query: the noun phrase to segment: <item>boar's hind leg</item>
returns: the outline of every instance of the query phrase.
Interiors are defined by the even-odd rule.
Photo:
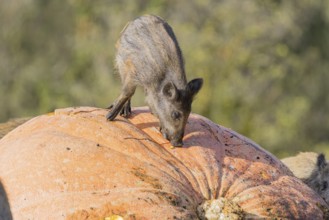
[[[123,87],[120,95],[113,104],[109,107],[111,109],[110,110],[106,117],[108,120],[112,121],[120,112],[121,110],[121,115],[127,117],[130,115],[131,111],[130,104],[130,100],[134,93],[136,89],[136,85],[132,83],[125,83],[125,85]]]

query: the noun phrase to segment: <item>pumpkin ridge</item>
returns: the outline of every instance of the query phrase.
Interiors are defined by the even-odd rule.
[[[223,171],[220,161],[224,154],[222,148],[211,146],[204,145],[204,146],[197,147],[200,151],[199,158],[203,158],[206,159],[196,163],[194,165],[198,167],[199,173],[205,178],[197,178],[199,185],[200,190],[204,199],[208,200],[218,198],[220,194],[221,182],[214,179],[217,174],[219,180],[222,175]],[[202,136],[210,136],[209,139],[215,139],[216,142],[222,144],[222,142],[219,137],[215,134],[219,132],[217,126],[214,131],[211,126],[213,123],[207,119],[202,116],[191,113],[189,120],[190,123],[187,124],[187,131],[186,138],[188,143],[192,135],[193,140],[198,140]],[[186,148],[187,155],[190,150],[189,148],[196,148],[192,145]],[[212,157],[214,151],[217,156],[218,153],[218,157]],[[198,133],[196,135],[192,134],[196,132]],[[194,126],[193,130],[189,129]],[[206,191],[203,189],[207,189]]]
[[[180,154],[180,160],[182,160],[182,155],[188,154],[193,156],[189,156],[189,158],[198,158],[194,164],[189,166],[192,171],[194,166],[198,166],[199,171],[205,178],[198,178],[199,184],[203,185],[201,190],[204,198],[206,199],[217,198],[219,195],[219,190],[221,187],[219,179],[223,172],[223,167],[221,166],[221,162],[224,156],[223,148],[218,146],[218,141],[220,141],[215,134],[216,134],[217,130],[210,129],[211,123],[207,120],[203,118],[203,117],[192,113],[190,116],[189,121],[186,128],[186,134],[183,141],[187,142],[187,148],[183,148],[184,152]],[[213,140],[211,141],[206,143],[206,140]],[[193,154],[189,154],[188,152],[193,152]],[[202,189],[207,189],[206,191]]]
[[[178,171],[189,184],[193,189],[196,192],[200,191],[201,192],[202,192],[202,188],[199,181],[197,180],[200,178],[196,177],[196,176],[192,169],[182,161],[181,161],[179,157],[178,157],[173,153],[166,149],[166,151],[170,154],[172,158],[175,158],[175,161],[171,160],[168,160],[167,163],[176,168]],[[204,194],[201,194],[196,197],[205,197]],[[183,148],[184,149],[176,149],[179,150],[187,150]],[[198,166],[202,169],[202,165]],[[193,155],[190,156],[193,157]]]
[[[211,166],[207,166],[203,167],[198,161],[194,163],[193,162],[193,166],[191,165],[189,166],[185,165],[186,169],[188,169],[190,175],[192,175],[188,179],[190,182],[190,178],[193,178],[194,184],[192,184],[192,186],[197,192],[201,192],[202,193],[198,196],[203,198],[203,200],[212,198],[213,196],[217,193],[212,191],[210,185],[210,179],[208,175],[207,174],[206,170],[209,169],[213,170]],[[188,158],[193,158],[193,154],[189,154],[189,151],[187,151],[186,154],[191,156]],[[197,189],[194,188],[198,187],[197,188]]]
[[[253,210],[258,213],[262,213],[263,217],[270,215],[282,219],[308,219],[303,213],[303,211],[313,208],[305,201],[300,199],[297,203],[294,199],[290,199],[295,195],[300,195],[302,199],[306,195],[302,193],[294,188],[289,189],[289,191],[285,190],[286,181],[291,182],[291,184],[300,185],[302,184],[292,179],[288,179],[284,176],[267,185],[255,186],[248,189],[242,193],[246,195],[240,195],[234,198],[234,201],[238,203],[244,210]],[[263,200],[268,199],[272,202],[268,204],[270,208],[265,209],[261,205]],[[283,200],[277,198],[273,198],[273,194],[274,195],[278,193],[280,193],[287,199]],[[284,213],[285,212],[280,211],[288,207],[292,208],[288,208],[289,211]],[[255,203],[252,198],[260,198]],[[249,195],[253,195],[253,197],[247,196]],[[292,207],[299,207],[297,209]],[[254,202],[250,202],[251,199]],[[277,186],[279,187],[272,187]]]
[[[266,169],[262,169],[258,170],[257,164],[255,164],[255,162],[248,161],[248,165],[244,169],[240,171],[235,171],[237,172],[234,176],[236,177],[232,183],[230,185],[229,193],[224,196],[233,197],[237,197],[247,189],[250,189],[254,187],[259,187],[260,185],[265,186],[269,185],[277,180],[282,177],[282,174],[278,172],[279,173],[274,173],[268,174]],[[268,166],[265,164],[261,163],[259,164],[264,164],[260,167]],[[262,183],[260,184],[254,184],[258,182]],[[241,179],[244,181],[239,181],[239,179]],[[255,181],[255,179],[257,179],[260,181]],[[253,174],[255,175],[250,175]]]
[[[236,188],[234,186],[240,179],[243,174],[248,170],[251,165],[251,162],[249,162],[242,167],[241,168],[240,166],[238,171],[234,166],[234,164],[235,162],[226,162],[228,163],[224,163],[224,165],[229,167],[228,171],[222,175],[220,182],[224,182],[224,178],[227,178],[229,175],[229,182],[223,186],[224,185],[222,185],[220,193],[221,197],[233,197],[236,195],[234,194],[238,195],[240,193],[234,193],[236,190]],[[245,182],[243,178],[243,182],[245,185]],[[230,159],[230,161],[234,160],[232,159]],[[231,191],[233,191],[233,194],[232,193]],[[247,189],[249,187],[248,185]],[[234,169],[234,174],[233,172]]]

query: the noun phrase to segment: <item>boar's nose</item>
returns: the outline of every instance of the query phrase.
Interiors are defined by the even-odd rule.
[[[180,131],[182,132],[179,132],[175,135],[170,138],[170,143],[171,141],[172,146],[179,147],[183,146],[183,142],[182,140],[184,135],[184,131]]]
[[[183,145],[183,141],[182,140],[183,134],[180,134],[175,136],[171,136],[166,129],[164,129],[160,127],[160,131],[165,139],[169,140],[172,146],[179,147],[181,147]]]
[[[172,140],[170,141],[172,146],[177,147],[182,147],[183,145],[183,141],[181,140]]]

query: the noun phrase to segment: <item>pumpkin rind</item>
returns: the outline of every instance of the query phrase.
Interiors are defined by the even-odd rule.
[[[134,108],[132,118],[126,119],[120,117],[111,123],[105,119],[106,110],[88,107],[58,109],[52,114],[39,116],[18,127],[0,140],[0,178],[7,195],[13,219],[45,218],[58,219],[68,218],[75,219],[96,219],[117,215],[127,219],[198,219],[197,207],[205,201],[224,197],[239,205],[247,215],[268,218],[324,219],[323,210],[328,207],[319,196],[291,174],[291,173],[279,160],[250,140],[229,129],[218,125],[199,115],[191,114],[186,127],[183,148],[170,149],[170,144],[158,131],[158,120],[145,108]]]

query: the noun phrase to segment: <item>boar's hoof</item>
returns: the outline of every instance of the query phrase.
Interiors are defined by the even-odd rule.
[[[111,121],[114,120],[114,119],[116,116],[113,111],[110,111],[106,116],[107,120]]]
[[[131,109],[130,105],[128,105],[126,104],[121,111],[120,115],[126,118],[130,116],[131,114]]]

